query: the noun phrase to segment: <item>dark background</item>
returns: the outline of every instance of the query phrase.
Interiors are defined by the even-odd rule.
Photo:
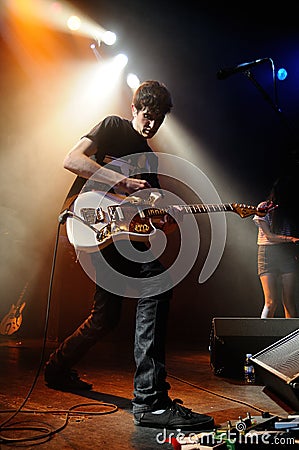
[[[140,80],[158,79],[166,84],[172,93],[174,105],[172,114],[196,142],[205,148],[205,155],[201,162],[201,149],[195,157],[199,166],[213,182],[223,202],[238,202],[256,205],[267,196],[272,183],[281,172],[296,163],[298,117],[299,35],[296,9],[290,1],[274,7],[272,2],[261,3],[249,2],[236,7],[227,3],[186,2],[179,4],[166,1],[77,1],[71,2],[96,22],[118,34],[117,44],[106,53],[126,52],[129,59],[127,70],[138,73]],[[27,71],[7,42],[7,30],[4,16],[1,21],[1,91],[2,105],[0,142],[2,191],[1,238],[3,253],[1,276],[1,317],[7,313],[11,304],[16,302],[26,281],[30,280],[23,317],[22,335],[40,335],[44,330],[52,263],[57,227],[57,218],[61,205],[74,177],[62,170],[61,163],[64,155],[80,136],[81,130],[56,106],[66,93],[62,80],[66,69],[75,71],[85,59],[90,61],[89,38],[82,38],[74,43],[66,33],[56,30],[55,36],[59,45],[60,55],[49,54],[45,65],[33,57]],[[176,287],[170,317],[170,341],[190,344],[208,338],[212,317],[259,317],[263,302],[262,292],[256,273],[256,228],[251,220],[227,214],[227,242],[221,262],[213,275],[206,283],[199,285],[197,279],[208,245],[205,241],[198,261],[186,278]],[[92,286],[78,265],[66,238],[60,236],[51,303],[50,333],[53,338],[62,338],[86,316],[92,295]],[[277,83],[276,99],[270,63],[262,64],[250,70],[258,87],[243,73],[237,73],[221,81],[216,76],[220,69],[267,57],[272,58],[276,70],[283,66],[288,72],[287,80]],[[117,339],[133,334],[134,300],[127,300],[121,324],[115,335]],[[33,62],[47,89],[47,95],[36,86],[30,77]],[[20,37],[18,51],[27,59],[25,44]],[[38,44],[47,52],[42,26]],[[209,229],[205,219],[200,218],[201,233]],[[85,111],[78,109],[78,122]],[[283,316],[280,308],[276,316]]]

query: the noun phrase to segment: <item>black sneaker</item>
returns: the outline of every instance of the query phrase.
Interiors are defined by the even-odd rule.
[[[93,385],[82,380],[81,380],[76,370],[72,369],[62,368],[58,367],[51,363],[47,363],[45,367],[44,374],[45,381],[48,387],[54,389],[66,391],[79,390],[91,390]]]
[[[183,431],[205,431],[213,429],[214,425],[214,421],[213,417],[203,414],[196,413],[189,409],[181,405],[182,401],[175,398],[163,413],[155,414],[152,412],[134,413],[134,424],[138,426],[157,428],[180,429]]]

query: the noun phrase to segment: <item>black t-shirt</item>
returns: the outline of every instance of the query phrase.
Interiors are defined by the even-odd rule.
[[[97,145],[97,151],[93,158],[102,166],[103,165],[110,169],[115,170],[129,177],[146,179],[153,188],[160,188],[157,172],[158,168],[158,157],[152,150],[148,144],[146,139],[139,134],[133,127],[129,120],[116,116],[108,116],[92,128],[89,133],[83,136],[92,140]],[[82,188],[89,190],[93,183],[78,176],[71,188],[66,200],[75,195],[79,194]]]
[[[108,164],[108,168],[119,172],[126,176],[145,179],[150,183],[152,187],[159,187],[157,175],[158,159],[148,144],[146,139],[139,134],[133,127],[130,121],[117,116],[108,116],[98,124],[85,136],[93,141],[96,145],[98,150],[95,156],[96,161],[101,165]]]

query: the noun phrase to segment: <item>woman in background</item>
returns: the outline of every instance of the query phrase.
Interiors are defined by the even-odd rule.
[[[278,305],[280,301],[282,302],[285,318],[292,318],[297,316],[296,305],[296,281],[299,263],[299,236],[298,205],[299,201],[298,192],[298,174],[293,173],[283,176],[276,180],[271,190],[268,200],[260,203],[258,207],[264,207],[273,204],[273,206],[264,217],[254,216],[253,220],[258,227],[258,236],[257,240],[258,248],[258,273],[262,286],[264,298],[264,306],[261,314],[261,318],[273,318]]]

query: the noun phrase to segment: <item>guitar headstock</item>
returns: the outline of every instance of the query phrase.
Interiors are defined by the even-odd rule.
[[[267,213],[273,210],[279,206],[275,205],[271,202],[267,204],[263,207],[257,207],[249,205],[233,203],[232,205],[234,212],[236,212],[241,218],[245,218],[254,215],[256,215],[260,217],[264,217]]]
[[[262,209],[258,209],[257,207],[249,205],[234,203],[232,205],[234,212],[236,212],[241,218],[245,218],[250,216],[255,215],[263,216],[267,214],[267,212],[264,208]]]

